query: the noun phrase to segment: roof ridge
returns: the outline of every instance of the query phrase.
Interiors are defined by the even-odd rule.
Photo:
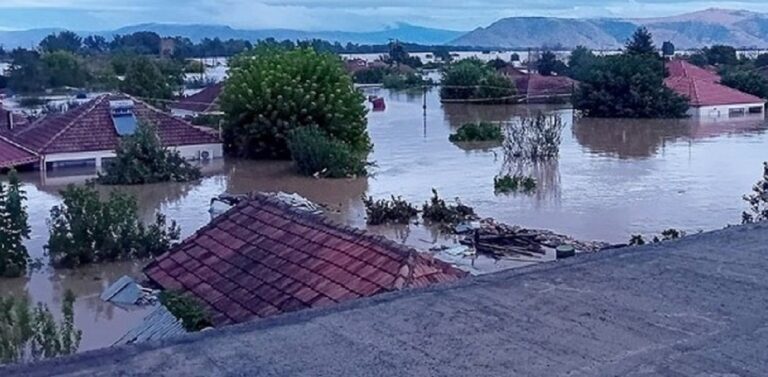
[[[51,145],[55,140],[71,128],[74,124],[77,121],[87,114],[94,110],[96,106],[102,102],[109,94],[103,94],[90,101],[90,107],[84,110],[75,117],[68,122],[60,131],[55,134],[44,144],[40,148],[40,152],[44,151],[47,147]]]
[[[5,135],[0,135],[0,139],[10,144],[27,152],[31,153],[37,157],[39,157],[39,153],[15,141]]]

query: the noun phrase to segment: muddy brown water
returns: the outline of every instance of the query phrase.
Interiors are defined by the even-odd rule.
[[[741,198],[760,177],[762,162],[768,159],[768,139],[765,121],[746,118],[729,122],[703,123],[692,120],[651,121],[574,119],[572,111],[565,106],[511,106],[441,105],[436,90],[426,94],[426,118],[422,109],[423,93],[400,93],[371,89],[370,93],[386,97],[387,111],[369,114],[369,129],[375,148],[371,158],[376,164],[372,177],[360,179],[320,180],[296,176],[289,163],[233,160],[215,162],[205,167],[206,179],[191,184],[164,184],[122,188],[137,196],[143,217],[149,220],[158,209],[179,223],[185,237],[209,221],[208,207],[210,198],[222,192],[277,191],[297,192],[314,201],[327,205],[333,219],[359,227],[366,226],[361,195],[380,197],[398,194],[413,202],[424,203],[434,186],[446,198],[459,197],[482,216],[528,227],[549,229],[582,239],[625,242],[632,233],[654,234],[672,226],[691,232],[715,229],[739,222],[744,205]],[[64,290],[71,289],[79,296],[74,309],[77,325],[83,332],[81,351],[108,346],[141,320],[147,309],[126,309],[102,302],[97,297],[106,286],[124,274],[140,277],[142,262],[100,265],[71,271],[38,270],[26,278],[0,280],[1,295],[26,296],[32,301],[45,303],[58,313]],[[541,182],[537,193],[530,195],[494,195],[493,177],[507,170],[501,149],[485,145],[458,146],[448,142],[448,135],[467,121],[509,121],[537,111],[561,114],[566,123],[558,162],[524,168]],[[89,172],[66,170],[49,173],[44,179],[36,172],[22,174],[27,192],[32,235],[27,245],[33,257],[42,257],[48,234],[46,221],[50,208],[61,201],[58,191],[68,183],[82,183]],[[420,226],[402,227],[373,227],[372,231],[424,249],[438,243],[449,244],[453,241]],[[486,271],[501,267],[488,265]]]

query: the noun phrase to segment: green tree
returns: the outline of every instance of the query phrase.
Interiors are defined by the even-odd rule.
[[[63,31],[57,34],[55,33],[47,36],[40,42],[39,46],[42,51],[46,52],[67,51],[65,52],[75,53],[79,51],[82,46],[82,38],[72,31]]]
[[[701,51],[700,51],[690,55],[687,60],[692,64],[701,67],[705,67],[710,64],[709,63],[707,56]]]
[[[754,63],[755,67],[761,68],[764,67],[768,66],[768,53],[762,53],[757,56]]]
[[[768,81],[763,75],[751,70],[727,69],[721,76],[721,84],[725,85],[743,92],[748,93],[763,98],[768,98]]]
[[[23,240],[30,238],[30,227],[28,223],[28,216],[24,202],[26,201],[26,194],[15,171],[11,170],[8,176],[8,184],[0,184],[0,277],[17,277],[26,273],[29,260],[29,255]]]
[[[583,81],[588,77],[596,63],[597,58],[592,51],[583,46],[579,46],[573,50],[569,58],[568,69],[568,76],[578,81]]]
[[[636,30],[632,36],[627,42],[625,46],[625,53],[631,55],[656,55],[656,48],[653,42],[652,34],[645,27],[641,27]]]
[[[655,118],[685,118],[688,107],[688,101],[665,86],[664,81],[665,75],[664,62],[657,57],[649,55],[635,55],[623,54],[614,56],[600,57],[589,75],[583,79],[574,96],[574,107],[589,117]]]
[[[225,141],[235,154],[248,157],[285,158],[291,157],[286,140],[293,130],[304,127],[317,127],[332,139],[345,143],[356,154],[367,155],[371,148],[367,127],[366,112],[363,95],[353,87],[350,76],[346,74],[338,57],[327,53],[319,53],[309,49],[286,50],[270,48],[260,48],[234,59],[230,77],[220,99],[221,107],[228,117],[223,130]]]
[[[98,179],[99,183],[111,185],[128,185],[164,182],[185,182],[195,180],[201,177],[200,169],[186,161],[179,153],[162,146],[161,141],[153,124],[141,123],[134,134],[123,138],[116,151],[116,158],[105,166],[104,173],[99,175]]]
[[[120,85],[120,90],[127,94],[146,99],[147,101],[157,105],[162,105],[164,100],[172,99],[174,90],[174,86],[163,73],[158,65],[149,58],[142,56],[134,58],[127,66],[125,74],[125,78]]]
[[[749,207],[748,211],[743,212],[742,217],[742,223],[747,224],[768,221],[768,162],[763,163],[763,172],[762,179],[753,186],[752,193],[743,196],[743,200],[747,202]]]
[[[442,100],[488,100],[488,102],[503,102],[507,100],[517,92],[514,84],[511,80],[492,69],[478,59],[472,58],[459,61],[450,65],[444,70],[440,95]]]
[[[731,46],[721,45],[713,45],[713,46],[706,48],[702,50],[704,54],[707,59],[708,64],[713,65],[734,65],[738,63],[738,59],[737,52],[735,48]]]
[[[101,199],[92,182],[84,186],[70,185],[60,193],[64,203],[51,208],[49,223],[49,239],[45,248],[54,267],[73,268],[87,264],[156,256],[166,252],[179,237],[180,231],[174,220],[168,227],[165,215],[157,213],[154,224],[145,225],[138,219],[136,198],[114,190],[105,201]]]
[[[98,54],[106,52],[109,50],[109,44],[106,39],[102,36],[96,35],[91,35],[86,37],[83,41],[83,45],[87,53],[92,54]]]
[[[39,360],[73,354],[79,348],[82,332],[74,327],[74,307],[75,297],[71,291],[66,291],[62,305],[62,321],[57,323],[48,307],[40,303],[32,309],[26,299],[16,299],[12,297],[0,297],[0,364]]]
[[[675,46],[672,42],[668,41],[664,41],[662,47],[662,51],[663,55],[668,57],[670,56],[674,56],[675,54]]]
[[[32,51],[23,49],[16,49],[11,52],[11,64],[9,68],[9,78],[8,87],[15,91],[25,93],[42,91],[47,86],[48,77],[39,55],[36,51]]]
[[[53,88],[66,87],[81,87],[85,86],[89,78],[89,73],[84,64],[82,63],[81,58],[70,52],[63,50],[57,50],[57,51],[44,54],[42,57],[42,61],[48,81],[48,86]]]
[[[488,67],[495,70],[499,70],[508,66],[510,64],[509,63],[498,57],[492,60],[491,60],[487,63]]]
[[[536,63],[536,67],[539,73],[544,76],[550,76],[554,74],[564,74],[568,67],[562,62],[558,60],[556,55],[548,50],[543,52],[541,57]]]

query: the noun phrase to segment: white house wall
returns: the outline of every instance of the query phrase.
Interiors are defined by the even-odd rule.
[[[90,161],[94,161],[97,168],[102,167],[102,160],[106,158],[114,158],[116,155],[114,150],[104,150],[100,151],[79,152],[69,153],[63,153],[49,154],[44,156],[45,163]],[[182,157],[188,160],[199,160],[201,151],[207,151],[211,159],[223,158],[223,147],[221,143],[214,143],[212,144],[203,144],[187,145],[175,147],[170,147],[169,149],[179,151]]]
[[[731,117],[730,114],[731,110],[743,109],[745,111],[745,115],[752,117],[759,116],[759,114],[749,114],[749,108],[758,107],[764,109],[765,103],[753,103],[751,104],[745,104],[723,105],[714,106],[692,107],[689,109],[688,113],[691,117],[705,119],[727,119]],[[764,110],[760,112],[764,118]]]

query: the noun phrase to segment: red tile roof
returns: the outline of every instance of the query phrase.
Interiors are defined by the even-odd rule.
[[[197,93],[181,99],[173,104],[171,108],[176,109],[185,110],[197,113],[204,113],[218,111],[218,103],[217,101],[222,91],[223,87],[223,83],[218,83],[207,87]]]
[[[162,143],[166,146],[173,146],[220,143],[217,137],[201,130],[186,122],[152,107],[143,102],[124,95],[104,95],[64,113],[46,117],[28,126],[13,132],[9,137],[14,141],[40,154],[109,150],[117,148],[119,139],[110,114],[109,102],[113,100],[130,99],[134,102],[134,114],[139,122],[144,121],[156,125]]]
[[[688,77],[668,77],[665,81],[665,85],[677,93],[688,98],[691,106],[696,107],[725,105],[765,103],[764,99],[751,95],[717,83],[706,80],[699,80]]]
[[[565,76],[545,76],[538,74],[531,74],[525,75],[511,76],[515,83],[517,88],[518,94],[536,97],[540,97],[562,95],[571,94],[577,81]]]
[[[0,135],[0,168],[6,168],[24,165],[36,162],[39,160],[39,156],[27,149]]]
[[[684,60],[676,59],[677,60],[672,60],[666,63],[667,69],[670,77],[683,77],[698,80],[704,80],[716,83],[719,83],[721,79],[720,76],[713,72],[694,65]]]
[[[425,287],[437,283],[456,281],[467,274],[448,264],[386,239],[369,235],[365,232],[333,223],[322,216],[301,212],[266,196],[257,194],[219,217],[167,253],[157,258],[144,269],[149,279],[165,289],[191,292],[209,307],[215,325],[225,325],[302,309],[329,305],[335,303],[401,289]]]

